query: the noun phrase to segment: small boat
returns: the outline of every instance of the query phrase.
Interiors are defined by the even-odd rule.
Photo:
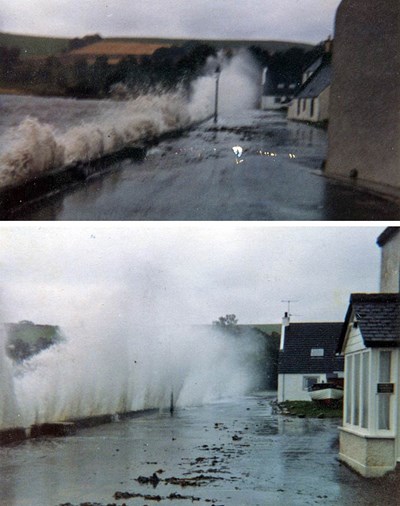
[[[313,401],[321,401],[328,404],[332,401],[339,400],[343,398],[343,387],[334,383],[315,383],[310,389],[310,396]]]

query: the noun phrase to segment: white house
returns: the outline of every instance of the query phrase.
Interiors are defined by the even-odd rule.
[[[311,72],[307,68],[305,75],[309,76],[295,96],[289,104],[287,117],[291,120],[304,121],[315,123],[321,123],[326,122],[329,118],[329,106],[330,88],[332,71],[330,62],[325,62],[323,58],[319,58],[316,63],[320,62],[319,66]]]
[[[278,402],[290,400],[305,400],[310,401],[309,389],[313,384],[321,382],[336,382],[340,384],[343,380],[343,358],[336,355],[336,350],[342,327],[342,323],[290,323],[287,313],[283,321],[280,345],[278,369]]]
[[[400,267],[400,227],[388,227],[379,237],[377,242],[382,249],[381,276],[381,293],[373,294],[352,294],[338,348],[345,357],[345,383],[343,424],[340,430],[340,459],[365,477],[378,477],[395,468],[400,459],[400,316],[399,271]]]

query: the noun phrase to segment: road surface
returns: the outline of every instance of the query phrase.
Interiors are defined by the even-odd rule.
[[[0,506],[47,506],[91,504],[141,506],[152,504],[186,506],[194,504],[219,506],[312,505],[359,506],[373,505],[392,506],[397,505],[400,492],[399,472],[382,479],[363,479],[337,461],[339,420],[293,418],[273,413],[270,403],[271,395],[261,393],[253,396],[197,407],[176,410],[172,418],[169,412],[147,414],[131,419],[79,431],[76,435],[65,438],[31,440],[15,446],[0,448]],[[160,481],[155,485],[137,482],[139,476],[149,478],[155,474]],[[176,499],[178,494],[187,498]],[[157,495],[162,499],[155,501]]]
[[[181,137],[167,140],[150,149],[143,160],[121,159],[107,166],[105,171],[59,195],[16,213],[12,218],[27,220],[393,220],[400,219],[400,206],[349,185],[345,186],[322,176],[320,169],[326,154],[326,131],[311,126],[287,121],[283,114],[258,111],[252,111],[241,117],[222,118],[216,128],[211,121],[199,126]]]

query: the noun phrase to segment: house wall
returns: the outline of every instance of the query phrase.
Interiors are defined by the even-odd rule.
[[[328,154],[325,172],[329,175],[347,178],[356,176],[360,184],[389,192],[400,189],[400,172],[399,168],[400,148],[400,50],[400,2],[396,0],[375,1],[355,0],[343,0],[337,11],[335,34],[335,45],[333,55],[333,78],[329,113],[330,121],[328,133]]]
[[[398,231],[387,243],[383,245],[381,252],[381,267],[380,290],[381,292],[390,293],[398,293],[400,290],[400,234]]]
[[[288,109],[288,119],[293,120],[315,122],[320,122],[328,120],[330,87],[328,87],[321,93],[319,97],[313,98],[299,99],[297,98],[292,100]],[[311,104],[314,99],[314,107],[313,114],[311,114]],[[300,112],[298,105],[300,100]]]
[[[290,103],[288,111],[288,119],[292,119],[300,121],[312,121],[318,108],[317,100],[314,100],[314,113],[311,117],[311,103],[313,99],[309,98],[296,98]],[[300,103],[300,109],[299,106],[299,101]]]
[[[269,95],[270,96],[263,95],[261,99],[261,109],[266,110],[278,110],[286,106],[282,105],[280,97],[273,96]],[[278,103],[275,99],[279,99]]]
[[[303,389],[303,378],[306,376],[318,377],[318,382],[327,382],[326,373],[312,373],[308,374],[278,374],[278,402],[281,402],[289,400],[311,401],[310,395],[308,391]]]
[[[359,327],[353,327],[353,319],[352,317],[348,332],[348,334],[345,346],[345,355],[366,349],[363,341],[361,333]]]
[[[331,87],[329,86],[320,94],[319,99],[319,103],[318,120],[316,120],[320,122],[329,120],[329,111],[330,95],[330,91]]]
[[[365,477],[377,477],[382,476],[389,471],[393,470],[395,466],[395,438],[375,438],[350,432],[343,428],[340,429],[340,446],[339,459],[347,464],[352,468]]]

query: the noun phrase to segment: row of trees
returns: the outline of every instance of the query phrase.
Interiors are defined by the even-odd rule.
[[[195,42],[189,42],[179,47],[159,48],[151,56],[138,59],[133,56],[128,56],[120,60],[118,64],[109,65],[107,56],[97,56],[93,64],[89,64],[86,58],[68,59],[62,55],[43,58],[21,58],[19,48],[0,47],[0,85],[14,86],[40,94],[48,94],[100,98],[107,97],[117,83],[123,83],[133,94],[158,88],[170,89],[180,85],[186,86],[200,74],[208,57],[216,54],[216,47],[207,44]],[[292,82],[300,81],[303,68],[323,52],[323,46],[318,46],[308,53],[302,49],[294,47],[285,52],[272,54],[254,45],[249,50],[261,67],[267,66],[285,80]],[[78,48],[101,39],[97,34],[79,39],[72,39],[70,43],[71,48]]]
[[[157,88],[170,89],[180,84],[186,85],[199,74],[209,56],[217,54],[215,48],[205,44],[187,44],[181,48],[166,48],[157,50],[151,57],[144,57],[139,60],[133,56],[124,57],[118,64],[109,64],[107,56],[97,56],[93,64],[89,64],[86,58],[67,59],[63,56],[50,56],[46,58],[22,59],[18,48],[0,48],[0,81],[2,85],[22,87],[27,90],[36,92],[40,94],[50,94],[83,97],[103,98],[108,96],[111,89],[117,83],[123,83],[127,85],[133,94]]]

